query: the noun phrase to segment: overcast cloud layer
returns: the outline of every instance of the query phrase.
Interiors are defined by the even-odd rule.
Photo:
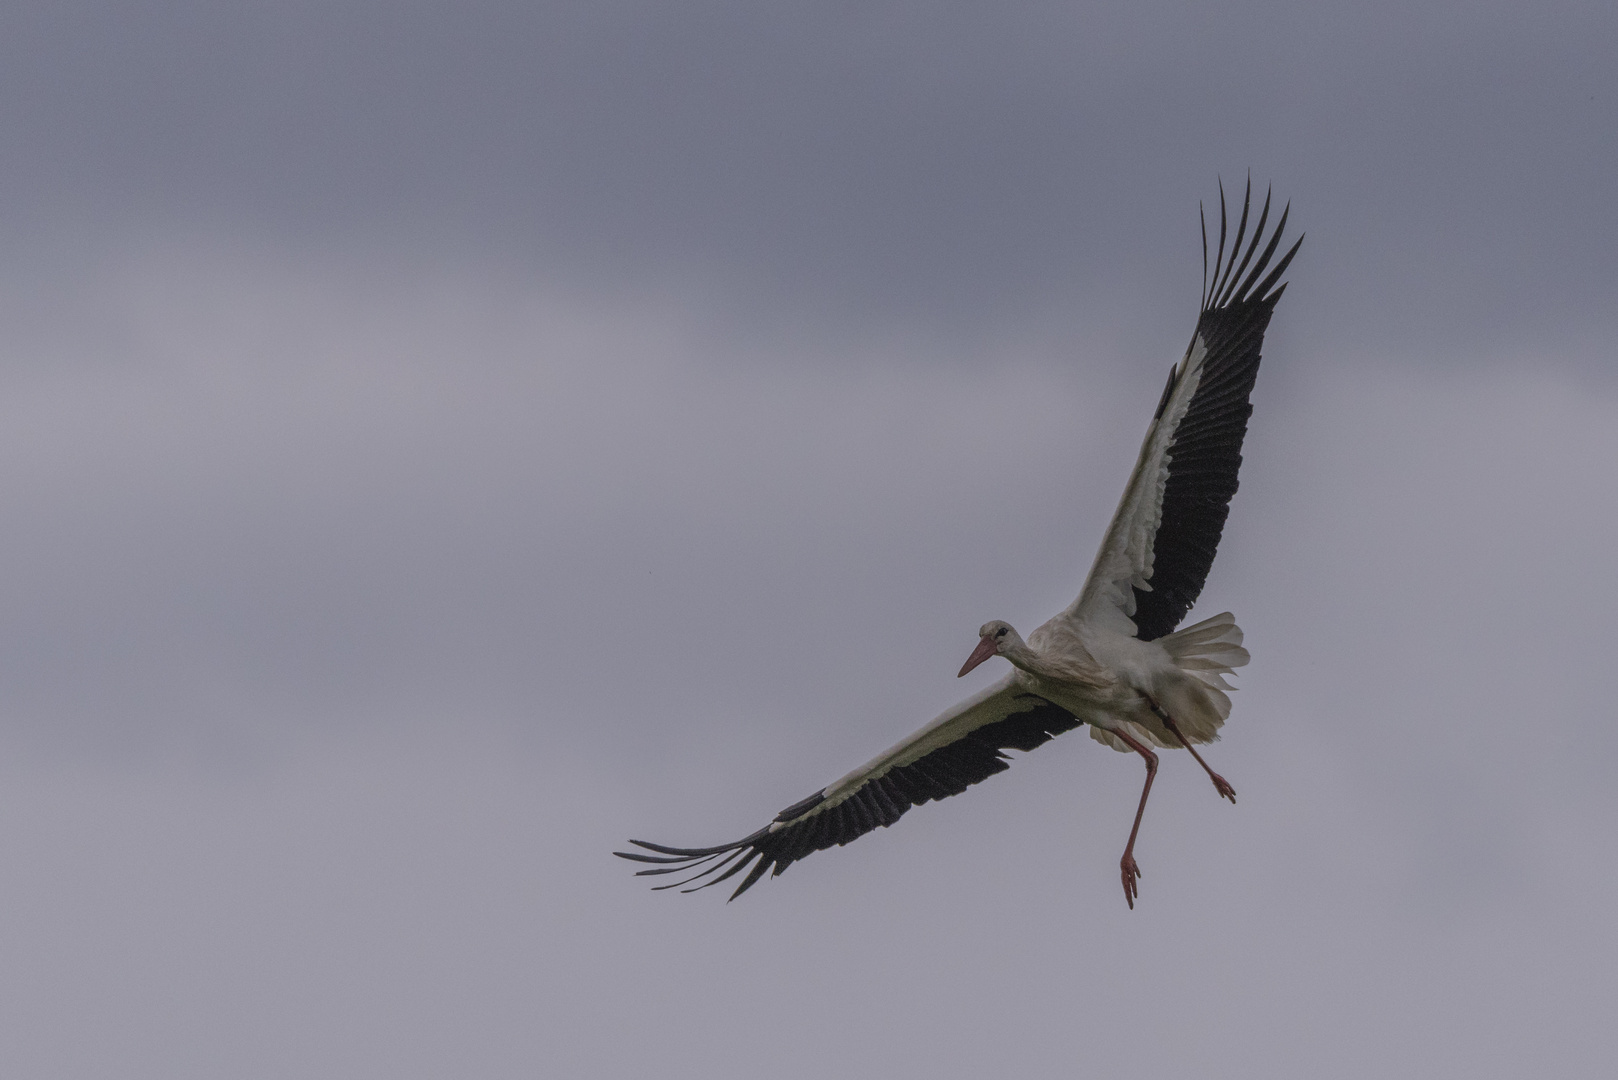
[[[1600,1077],[1615,1059],[1618,749],[1607,676],[1618,507],[1618,254],[1618,18],[1608,5],[1224,5],[591,5],[54,5],[0,14],[0,1035],[0,1072],[30,1077],[828,1076]],[[1240,492],[1197,617],[1233,609],[1255,654],[1213,762],[1241,792],[1232,809],[1182,756],[1168,755],[1142,830],[1142,902],[1126,910],[1115,871],[1141,770],[1077,731],[1016,762],[1012,772],[763,884],[738,902],[650,893],[607,853],[631,835],[684,844],[734,839],[992,678],[952,676],[987,618],[1031,628],[1074,596],[1123,483],[1165,370],[1190,334],[1201,270],[1195,207],[1251,170],[1309,234],[1268,338]]]

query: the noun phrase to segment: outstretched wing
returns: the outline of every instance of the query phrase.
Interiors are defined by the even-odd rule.
[[[957,794],[1010,766],[1006,749],[1029,751],[1081,723],[1073,714],[1047,700],[1021,690],[1012,672],[991,687],[959,704],[877,758],[777,815],[770,824],[737,842],[706,848],[677,848],[636,840],[630,842],[654,854],[615,852],[621,858],[660,866],[639,872],[639,876],[696,872],[659,889],[676,888],[708,877],[708,881],[684,890],[689,892],[721,882],[748,870],[730,899],[746,891],[768,871],[778,876],[788,865],[816,851],[847,844],[878,827],[893,825],[910,807]]]
[[[1263,238],[1271,203],[1268,193],[1245,255],[1241,251],[1249,219],[1251,181],[1227,261],[1225,247],[1227,221],[1222,186],[1219,248],[1211,279],[1207,279],[1207,239],[1204,225],[1204,296],[1196,331],[1183,359],[1173,368],[1122,499],[1082,592],[1063,615],[1152,641],[1173,631],[1197,598],[1211,567],[1238,481],[1242,444],[1252,407],[1248,399],[1256,379],[1264,333],[1286,284],[1276,285],[1302,243],[1301,237],[1261,281],[1285,229],[1288,207],[1255,264],[1252,258]]]

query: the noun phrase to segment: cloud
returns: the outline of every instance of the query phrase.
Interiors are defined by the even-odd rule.
[[[1289,293],[1261,376],[1243,486],[1202,611],[1236,610],[1255,652],[1216,763],[1242,794],[1231,809],[1177,759],[1168,763],[1144,825],[1145,902],[1124,911],[1113,870],[1140,778],[1133,762],[1072,736],[1017,761],[1011,773],[846,848],[818,855],[736,903],[648,894],[605,854],[630,834],[689,843],[730,838],[887,744],[965,692],[951,675],[984,618],[1033,624],[1070,598],[1106,521],[1167,360],[1071,349],[1061,321],[943,347],[904,328],[829,343],[735,323],[701,292],[603,293],[502,269],[191,241],[126,250],[42,306],[12,308],[0,465],[8,859],[5,992],[28,1017],[16,1060],[75,1071],[199,1077],[248,1059],[264,1071],[439,1076],[450,1061],[483,1074],[719,1071],[766,1058],[780,1076],[816,1075],[852,1058],[892,1072],[1053,1074],[1073,1066],[1291,1076],[1329,1059],[1338,1073],[1490,1074],[1534,1058],[1576,1073],[1611,1055],[1595,1017],[1615,881],[1601,852],[1614,823],[1597,651],[1612,580],[1599,546],[1618,517],[1602,469],[1614,454],[1611,385],[1528,357],[1459,383],[1392,356],[1343,355],[1301,340]],[[1171,1017],[1141,1042],[1139,1000]]]
[[[6,1060],[28,1075],[578,1076],[885,1073],[1395,1076],[1595,1075],[1608,1063],[1615,758],[1604,685],[1614,444],[1611,5],[1356,7],[1019,4],[750,9],[699,3],[426,7],[13,4],[0,42],[0,821],[0,993],[15,1018]],[[741,903],[649,893],[606,853],[632,835],[692,844],[733,838],[920,724],[970,688],[952,676],[986,618],[1031,627],[1072,598],[1115,501],[1166,366],[1186,344],[1199,270],[1194,205],[1253,171],[1309,234],[1267,344],[1241,489],[1201,611],[1234,610],[1255,653],[1213,762],[1241,792],[1234,809],[1171,755],[1143,825],[1143,903],[1124,909],[1115,874],[1140,769],[1080,736],[1056,740],[994,780],[753,890]]]
[[[0,94],[12,118],[0,147],[8,220],[21,231],[46,218],[107,228],[211,222],[321,245],[340,237],[514,261],[609,290],[705,275],[745,313],[880,326],[902,317],[956,333],[1057,308],[1102,313],[1143,296],[1173,297],[1144,324],[1166,324],[1193,286],[1196,199],[1212,200],[1215,176],[1274,183],[1321,245],[1306,252],[1320,332],[1389,347],[1423,341],[1422,362],[1466,365],[1482,345],[1521,349],[1609,339],[1614,213],[1601,178],[1613,174],[1611,13],[1604,5],[1472,5],[1462,20],[1448,6],[1393,4],[1345,13],[1271,5],[949,5],[749,10],[711,3],[417,7],[355,3],[234,7],[169,4],[20,7],[5,38]]]

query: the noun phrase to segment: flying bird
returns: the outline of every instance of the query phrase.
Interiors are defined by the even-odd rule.
[[[1221,183],[1219,244],[1210,275],[1206,217],[1202,223],[1203,275],[1200,316],[1185,355],[1172,367],[1128,483],[1081,593],[1072,604],[1024,638],[1000,619],[984,624],[959,676],[996,656],[1010,661],[1005,677],[947,711],[881,755],[779,813],[768,825],[737,841],[712,847],[681,848],[632,839],[643,852],[614,852],[624,859],[656,865],[637,876],[693,873],[661,888],[693,892],[745,873],[730,899],[814,852],[849,843],[879,826],[890,826],[915,805],[955,795],[1010,766],[1007,750],[1029,751],[1084,723],[1095,740],[1145,759],[1146,778],[1119,868],[1126,901],[1133,908],[1141,875],[1133,850],[1159,761],[1153,747],[1187,749],[1211,779],[1219,795],[1235,803],[1235,791],[1200,755],[1195,747],[1215,740],[1231,708],[1224,676],[1250,660],[1241,631],[1228,611],[1176,630],[1204,586],[1235,491],[1264,333],[1286,285],[1278,282],[1301,245],[1302,236],[1266,274],[1286,226],[1289,204],[1255,262],[1271,210],[1269,193],[1244,253],[1252,191],[1250,179],[1228,258],[1225,198]]]

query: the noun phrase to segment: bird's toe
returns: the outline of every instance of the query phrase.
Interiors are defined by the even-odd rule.
[[[1138,896],[1138,880],[1141,876],[1141,872],[1132,854],[1126,852],[1120,862],[1121,876],[1127,904],[1132,911],[1134,901]]]

